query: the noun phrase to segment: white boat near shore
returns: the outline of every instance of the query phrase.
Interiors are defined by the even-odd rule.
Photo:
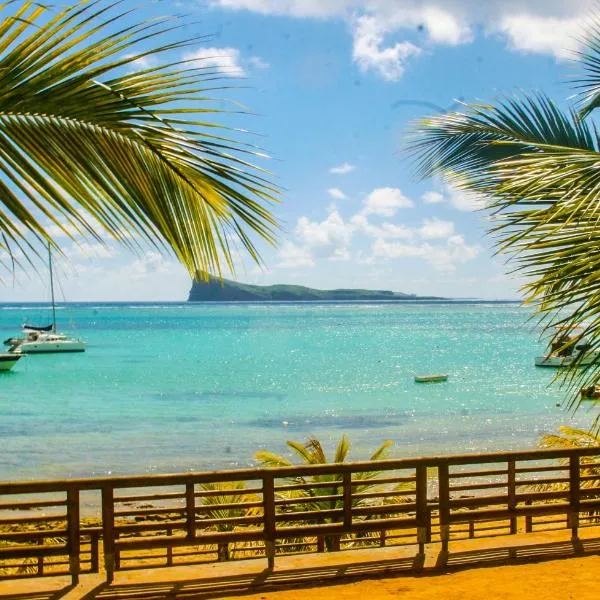
[[[52,324],[41,327],[24,324],[22,328],[25,334],[23,337],[17,337],[5,339],[4,344],[10,346],[10,352],[18,352],[24,354],[38,354],[83,352],[87,349],[84,341],[57,332],[56,321],[56,312],[51,249],[49,245],[48,250],[48,261],[50,280],[50,285],[52,308]]]
[[[27,333],[26,337],[18,339],[13,347],[16,351],[26,354],[61,353],[72,352],[84,352],[86,349],[86,344],[81,340],[57,333],[53,331],[47,333],[26,329]]]

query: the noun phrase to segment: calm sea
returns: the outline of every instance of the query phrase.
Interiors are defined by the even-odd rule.
[[[195,470],[251,466],[255,450],[265,447],[284,454],[286,439],[303,440],[314,434],[331,448],[344,432],[351,436],[353,459],[364,459],[384,440],[393,439],[395,456],[453,452],[486,451],[534,447],[540,435],[564,423],[589,424],[591,416],[581,412],[574,420],[557,405],[565,395],[551,383],[553,371],[534,368],[533,359],[543,348],[527,310],[513,304],[308,304],[116,305],[74,305],[58,310],[59,326],[89,341],[85,354],[27,356],[9,373],[0,373],[0,480]],[[17,333],[21,322],[46,323],[50,313],[47,306],[0,306],[0,332],[4,338]],[[414,374],[449,373],[447,384],[415,385]]]

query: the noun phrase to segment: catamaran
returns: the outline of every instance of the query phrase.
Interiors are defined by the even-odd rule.
[[[57,332],[56,321],[56,313],[52,259],[51,249],[48,245],[48,255],[52,309],[52,324],[40,327],[27,324],[21,325],[25,334],[23,337],[9,338],[3,342],[10,347],[9,352],[17,353],[30,354],[74,352],[84,352],[86,348],[85,342],[79,339],[68,336]]]

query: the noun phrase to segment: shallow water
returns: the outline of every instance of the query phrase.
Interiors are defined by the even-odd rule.
[[[581,412],[574,421],[557,405],[565,395],[555,386],[549,387],[554,372],[533,367],[534,356],[544,350],[527,310],[513,304],[303,304],[109,305],[75,305],[58,311],[60,329],[69,329],[89,342],[86,354],[30,356],[20,361],[13,372],[0,374],[0,480],[194,470],[251,465],[254,452],[263,447],[285,454],[285,441],[316,435],[330,448],[345,431],[352,438],[354,459],[364,459],[384,440],[393,439],[395,456],[525,448],[534,446],[540,434],[566,422],[587,424],[591,417]],[[20,323],[28,320],[44,324],[50,315],[46,307],[0,306],[0,328],[3,338],[16,333]],[[414,374],[449,373],[448,383],[414,384]]]

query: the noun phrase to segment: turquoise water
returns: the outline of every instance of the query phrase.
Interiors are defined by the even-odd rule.
[[[0,480],[194,470],[251,465],[254,452],[263,446],[284,454],[286,439],[303,440],[314,434],[331,448],[344,431],[352,438],[354,459],[366,458],[384,439],[395,440],[394,455],[517,449],[535,446],[539,434],[554,430],[559,423],[588,423],[590,415],[578,414],[575,422],[557,405],[565,395],[555,386],[549,387],[553,372],[533,367],[533,358],[543,350],[526,310],[516,305],[348,304],[223,304],[219,305],[79,305],[58,311],[60,325],[89,341],[86,354],[30,356],[20,361],[13,372],[0,374]],[[47,320],[48,310],[37,307],[0,307],[0,328],[3,338],[16,333],[21,322]],[[413,383],[414,374],[450,373],[447,384],[420,385]]]

